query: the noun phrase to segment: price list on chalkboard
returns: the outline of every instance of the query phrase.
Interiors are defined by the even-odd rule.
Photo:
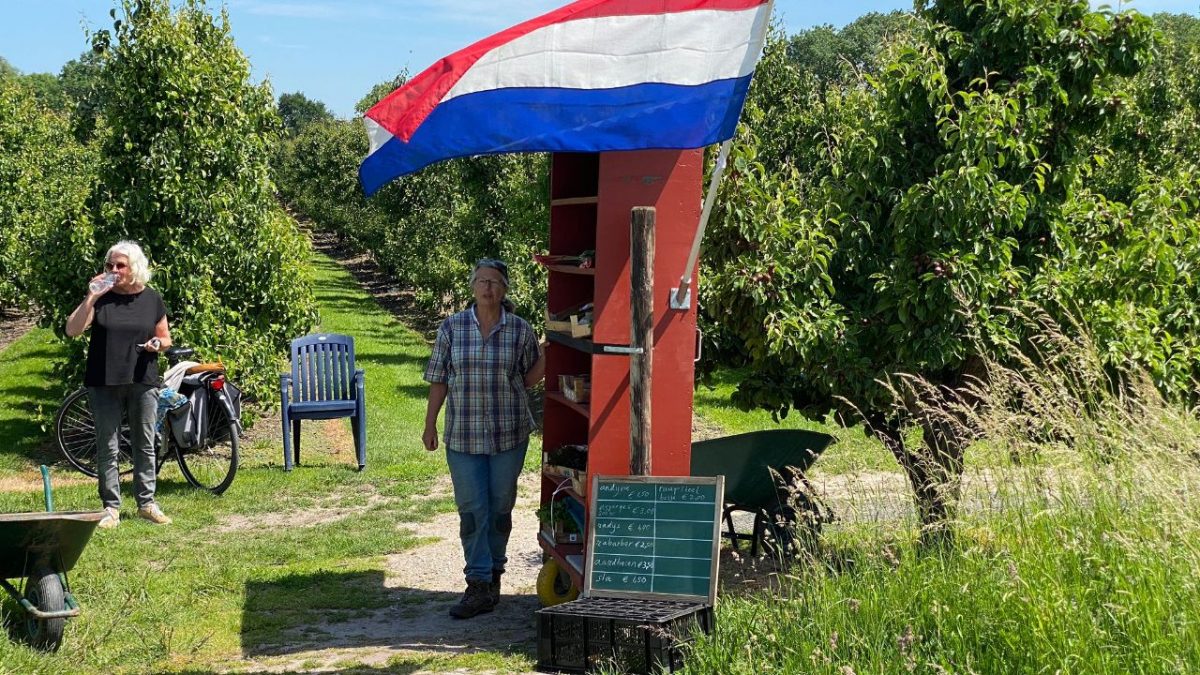
[[[716,555],[718,539],[722,481],[714,478],[613,478],[597,477],[593,492],[594,498],[588,579],[591,592],[614,591],[633,594],[656,594],[711,597],[715,594]]]

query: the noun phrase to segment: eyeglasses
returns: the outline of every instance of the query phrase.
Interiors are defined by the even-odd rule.
[[[106,262],[104,265],[104,269],[107,271],[122,270],[127,268],[129,266],[125,263],[118,263]]]
[[[505,285],[502,280],[483,279],[476,279],[475,282],[476,285],[482,287],[504,287]]]

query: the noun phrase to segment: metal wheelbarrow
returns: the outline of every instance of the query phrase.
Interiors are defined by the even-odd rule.
[[[29,644],[39,650],[56,651],[61,644],[66,619],[80,615],[80,608],[69,589],[67,574],[74,566],[101,519],[105,516],[105,512],[54,512],[48,467],[41,466],[46,509],[45,513],[0,514],[0,584],[24,611]],[[21,591],[7,580],[24,578]]]
[[[800,525],[816,535],[822,523],[832,520],[830,511],[817,501],[804,473],[834,439],[830,435],[812,431],[784,429],[756,431],[692,443],[690,469],[693,476],[725,476],[725,505],[722,516],[728,530],[724,535],[729,538],[735,551],[739,541],[751,541],[751,555],[757,556],[759,544],[768,543],[777,555],[786,554],[794,544]],[[754,514],[753,531],[749,534],[736,531],[732,515],[736,510]],[[797,484],[808,489],[796,491]]]

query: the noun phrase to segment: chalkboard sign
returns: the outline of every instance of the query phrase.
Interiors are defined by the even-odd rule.
[[[584,581],[584,597],[627,597],[715,601],[724,477],[594,476],[589,495],[591,503],[588,533],[588,553]]]

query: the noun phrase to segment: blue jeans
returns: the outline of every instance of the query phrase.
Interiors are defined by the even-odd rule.
[[[506,550],[512,527],[512,510],[515,504],[518,478],[523,467],[528,444],[527,439],[516,447],[493,455],[471,454],[448,450],[446,454],[453,485],[456,505],[460,516],[460,536],[466,563],[464,573],[468,581],[491,581],[493,572],[503,572],[507,561]]]

